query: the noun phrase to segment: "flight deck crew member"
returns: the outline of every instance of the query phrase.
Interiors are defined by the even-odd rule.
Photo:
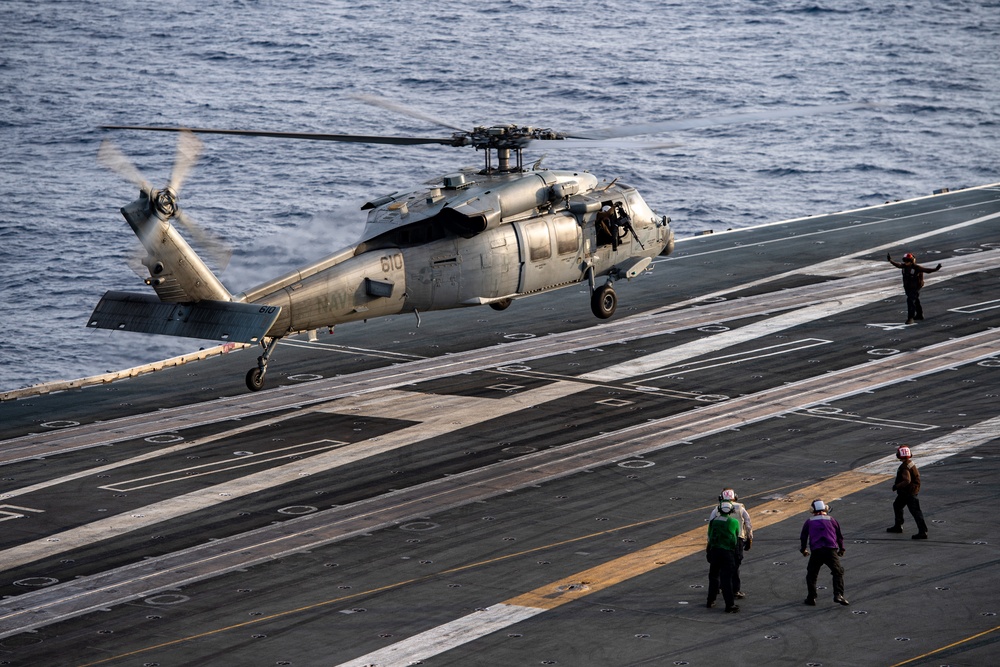
[[[915,257],[912,253],[905,253],[902,264],[892,260],[891,255],[887,253],[887,259],[894,267],[902,269],[902,279],[907,301],[907,319],[905,324],[912,324],[917,320],[924,320],[921,304],[919,298],[920,289],[924,286],[924,274],[936,272],[943,267],[940,263],[934,268],[926,268],[917,264]]]
[[[806,580],[808,593],[804,603],[810,606],[816,606],[817,590],[816,585],[819,572],[823,565],[828,566],[832,574],[834,593],[834,601],[842,605],[850,605],[844,596],[844,571],[839,559],[845,553],[840,525],[828,512],[828,506],[821,500],[814,500],[811,505],[813,516],[806,520],[802,528],[800,539],[801,544],[800,551],[804,556],[809,556]]]
[[[597,229],[604,233],[598,236],[598,244],[603,246],[602,237],[609,239],[612,246],[612,250],[616,252],[619,242],[618,229],[614,219],[613,211],[610,205],[604,205],[597,215],[596,219]]]
[[[726,613],[734,613],[740,611],[734,599],[733,577],[736,567],[736,559],[739,530],[739,520],[732,515],[735,509],[733,503],[726,501],[719,504],[717,516],[708,522],[708,540],[706,556],[710,564],[709,577],[709,588],[706,607],[713,608],[720,588],[726,604]]]
[[[917,496],[919,492],[921,483],[918,469],[911,459],[911,452],[909,446],[901,446],[897,448],[896,457],[902,462],[897,470],[895,481],[892,488],[898,494],[893,504],[894,518],[894,524],[885,532],[894,533],[902,533],[903,515],[902,511],[904,507],[908,508],[918,528],[918,533],[912,536],[912,539],[927,539],[927,528]]]
[[[733,516],[740,520],[740,532],[738,540],[736,567],[733,577],[734,596],[738,599],[742,599],[746,596],[742,591],[740,568],[744,555],[744,551],[751,549],[753,537],[752,527],[750,515],[743,504],[738,502],[738,498],[734,489],[728,487],[723,489],[719,497],[719,502],[731,502],[734,506]],[[709,519],[710,521],[718,516],[718,507],[712,509]]]

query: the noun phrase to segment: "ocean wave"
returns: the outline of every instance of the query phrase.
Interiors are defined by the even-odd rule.
[[[878,172],[894,176],[912,176],[916,174],[913,171],[899,167],[886,167],[877,165],[862,163],[858,163],[848,167],[841,168],[839,171],[864,173],[869,174],[874,172]]]
[[[821,6],[817,4],[812,4],[804,6],[791,8],[783,10],[784,13],[794,15],[811,15],[843,14],[845,15],[864,14],[870,11],[869,7],[846,8]]]

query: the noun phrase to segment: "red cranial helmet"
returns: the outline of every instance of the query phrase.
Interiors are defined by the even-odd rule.
[[[896,456],[901,459],[904,458],[911,458],[911,452],[909,447],[905,446],[900,446],[897,450]]]
[[[911,253],[906,253],[903,257],[903,261],[906,262],[915,262],[915,256]]]

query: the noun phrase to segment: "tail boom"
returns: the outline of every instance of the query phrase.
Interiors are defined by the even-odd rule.
[[[146,280],[162,301],[174,303],[208,300],[230,301],[233,297],[212,271],[190,246],[169,221],[159,214],[152,201],[144,191],[139,198],[121,209],[122,214],[145,248],[147,254],[142,263],[148,268],[150,276]]]

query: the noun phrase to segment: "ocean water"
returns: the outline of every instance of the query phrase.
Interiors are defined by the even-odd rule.
[[[96,163],[100,140],[111,137],[152,184],[163,185],[172,170],[175,136],[98,130],[101,124],[154,124],[340,133],[448,136],[451,130],[363,103],[359,93],[384,96],[461,127],[508,121],[569,131],[738,112],[866,100],[879,106],[852,112],[677,132],[659,137],[683,144],[667,151],[556,151],[543,156],[547,167],[585,169],[636,185],[657,212],[671,216],[679,236],[841,210],[1000,180],[1000,2],[858,0],[608,0],[598,3],[557,0],[459,2],[219,0],[153,3],[130,0],[6,0],[0,4],[0,359],[0,390],[114,370],[197,350],[202,342],[85,329],[87,316],[106,289],[148,290],[127,266],[138,245],[117,209],[136,197],[136,188]],[[180,196],[185,213],[229,241],[236,253],[222,280],[235,292],[351,243],[364,225],[363,201],[482,160],[472,149],[367,145],[210,136]]]

